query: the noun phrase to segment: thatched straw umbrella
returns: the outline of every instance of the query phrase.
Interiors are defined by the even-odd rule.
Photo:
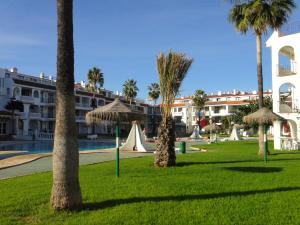
[[[213,123],[211,124],[210,124],[204,127],[203,129],[206,131],[212,131],[216,132],[216,131],[220,130],[220,128],[217,124]]]
[[[267,125],[271,124],[275,121],[277,120],[281,120],[282,118],[267,108],[263,107],[255,112],[246,116],[244,116],[243,120],[245,123],[252,124],[262,124]]]
[[[221,129],[216,123],[212,123],[208,125],[203,128],[205,131],[210,131],[210,142],[212,142],[212,132],[216,132],[215,133]],[[217,142],[217,137],[215,134],[215,139]]]
[[[120,122],[129,122],[137,120],[142,120],[145,118],[144,114],[139,113],[135,112],[129,107],[124,104],[119,98],[116,98],[113,102],[104,106],[96,108],[96,109],[86,114],[86,123],[88,124],[92,124],[94,123],[99,124],[103,121],[115,121],[116,123],[116,176],[119,177],[119,139],[120,133],[119,126]]]
[[[267,161],[267,142],[266,127],[271,124],[275,121],[278,120],[282,120],[283,118],[274,113],[270,110],[267,108],[263,107],[255,112],[246,116],[244,116],[243,120],[245,123],[252,124],[260,124],[264,125],[264,160]]]

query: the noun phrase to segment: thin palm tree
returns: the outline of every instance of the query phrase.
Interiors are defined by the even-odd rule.
[[[88,84],[87,86],[89,90],[90,91],[95,92],[99,91],[99,89],[103,87],[104,83],[104,75],[100,68],[94,67],[93,68],[89,70],[87,76],[88,80]]]
[[[160,88],[158,83],[151,83],[148,87],[148,91],[149,91],[148,93],[149,99],[153,100],[155,105],[156,105],[157,99],[159,98],[160,94]]]
[[[137,95],[137,94],[139,90],[137,86],[137,81],[136,81],[132,79],[128,79],[123,85],[123,92],[125,96],[125,98],[130,102],[130,106],[132,102]]]
[[[77,131],[75,119],[75,108],[74,85],[74,58],[73,35],[73,0],[57,0],[57,13],[58,23],[57,27],[58,31],[57,62],[57,76],[56,89],[57,93],[56,98],[56,119],[53,158],[53,182],[51,198],[51,204],[54,210],[64,210],[77,209],[82,206],[82,199],[79,181],[79,157],[77,137]]]
[[[100,68],[94,67],[91,70],[90,68],[87,74],[88,83],[86,86],[87,90],[91,92],[93,92],[93,97],[92,97],[90,106],[91,106],[93,110],[97,107],[97,102],[95,97],[95,93],[99,92],[100,88],[102,88],[104,84],[104,75]],[[96,124],[92,123],[92,134],[95,134],[95,125]]]
[[[156,148],[155,160],[154,164],[159,167],[165,167],[174,166],[176,163],[176,158],[174,145],[175,141],[175,124],[172,118],[171,109],[174,102],[175,97],[178,95],[181,84],[187,73],[194,59],[188,58],[184,53],[178,53],[171,51],[167,54],[160,53],[157,57],[157,68],[159,77],[160,85],[160,89],[162,100],[162,121],[159,128],[158,140]]]
[[[259,108],[263,108],[263,81],[262,58],[262,35],[267,32],[268,28],[271,28],[277,30],[284,24],[286,23],[292,11],[296,6],[293,0],[250,0],[248,1],[237,1],[233,8],[230,10],[229,17],[229,21],[234,24],[235,27],[240,33],[245,34],[250,30],[253,30],[256,36],[256,43],[257,71],[258,93],[259,99]],[[262,157],[264,150],[264,139],[263,141],[264,128],[263,124],[259,124],[259,150],[258,154]]]
[[[204,90],[198,89],[200,90],[196,90],[194,94],[192,100],[193,98],[193,104],[195,105],[197,112],[198,123],[200,120],[200,115],[202,110],[204,109],[205,103],[208,99],[207,100],[207,96]]]

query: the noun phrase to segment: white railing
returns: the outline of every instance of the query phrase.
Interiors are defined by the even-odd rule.
[[[277,67],[277,72],[278,76],[286,76],[293,75],[297,73],[297,64],[294,60],[293,62],[286,64],[278,64]]]
[[[41,118],[41,113],[30,112],[29,117],[32,118]]]
[[[19,98],[23,101],[28,101],[33,102],[34,100],[35,99],[31,96],[21,96],[21,98]]]
[[[299,148],[299,143],[295,139],[288,137],[281,137],[280,140],[280,147],[281,145],[280,149],[283,150],[298,150]]]
[[[53,140],[54,136],[54,134],[52,133],[47,133],[42,132],[38,133],[37,137],[40,139],[42,139]]]
[[[291,101],[284,101],[286,102],[278,101],[279,109],[279,113],[299,113],[300,111],[299,106],[298,108],[299,103],[298,105],[298,99],[295,99]]]

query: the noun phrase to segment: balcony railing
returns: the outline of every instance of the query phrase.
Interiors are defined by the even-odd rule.
[[[54,104],[55,103],[55,99],[53,98],[43,98],[45,99],[41,99],[41,103],[47,103]]]
[[[277,67],[277,72],[278,76],[286,76],[295,75],[297,72],[297,64],[296,62],[292,62],[289,64],[278,64]]]
[[[31,96],[21,96],[20,99],[22,101],[30,102],[34,102],[34,98]]]
[[[32,118],[41,118],[41,113],[35,112],[30,112],[29,117]]]
[[[298,150],[299,148],[299,142],[298,142],[294,139],[290,137],[281,137],[280,140],[280,145],[281,150]]]
[[[287,102],[278,101],[279,107],[279,113],[299,113],[300,111],[299,107],[298,106],[298,100],[296,99],[294,99],[293,102],[285,101]]]

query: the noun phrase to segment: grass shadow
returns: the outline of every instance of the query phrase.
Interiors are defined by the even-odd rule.
[[[179,201],[199,200],[214,199],[230,197],[249,196],[258,194],[273,193],[300,190],[300,187],[278,187],[280,188],[268,189],[258,190],[254,190],[238,192],[211,193],[211,194],[188,195],[169,196],[137,197],[128,198],[122,199],[116,199],[108,200],[101,202],[89,203],[85,203],[82,210],[97,210],[109,208],[114,207],[125,204],[129,204],[147,202],[153,202],[172,201],[181,202]]]
[[[283,169],[280,167],[224,167],[224,169],[234,171],[240,172],[257,173],[270,173],[281,172]]]
[[[259,158],[255,160],[241,160],[225,161],[221,161],[203,162],[194,162],[196,161],[188,162],[178,162],[176,163],[176,167],[181,167],[197,165],[207,165],[222,164],[226,164],[243,163],[261,162],[263,162],[263,159],[259,159]],[[269,158],[268,160],[269,162],[276,161],[300,161],[300,158],[278,158],[280,159],[274,158]],[[264,166],[263,168],[265,168]]]

